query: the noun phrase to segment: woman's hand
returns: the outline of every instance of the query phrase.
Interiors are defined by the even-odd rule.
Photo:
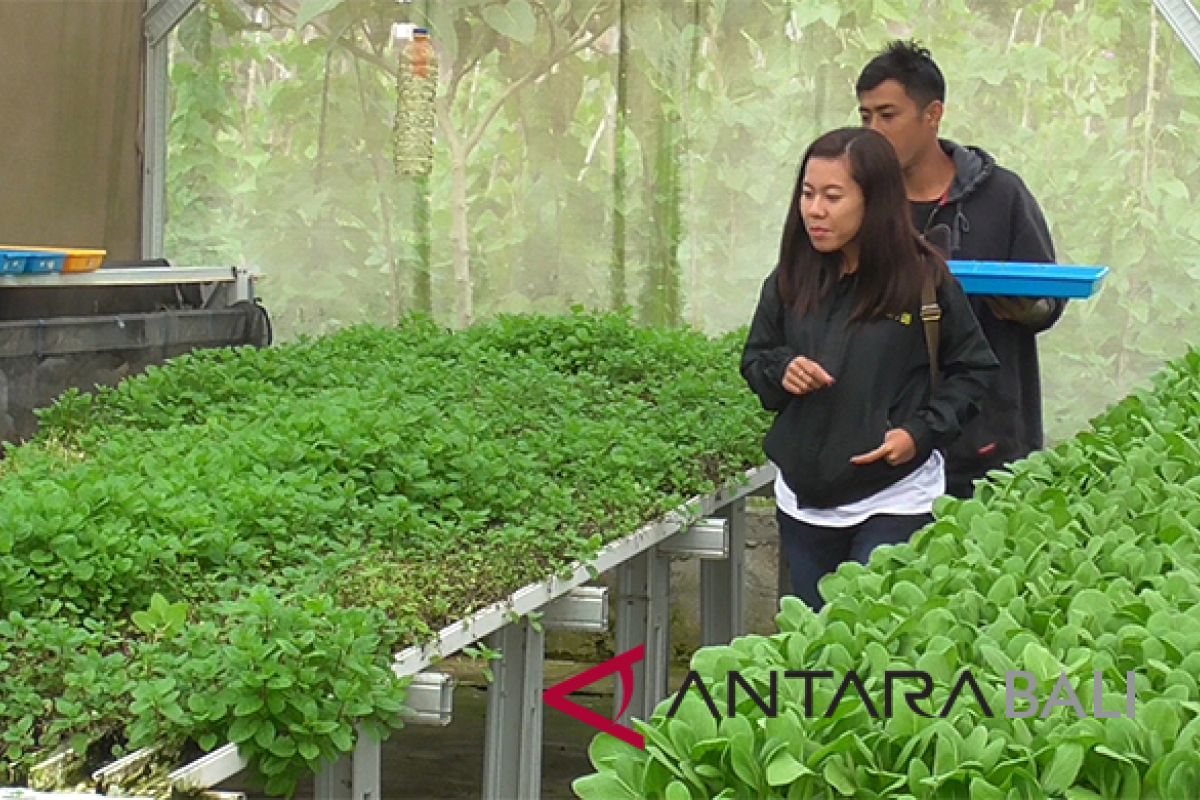
[[[851,458],[851,463],[858,465],[864,465],[885,459],[889,465],[896,466],[906,463],[916,456],[916,445],[911,435],[905,430],[901,428],[896,428],[887,431],[882,445],[874,450]]]
[[[789,363],[782,381],[782,385],[785,390],[798,396],[832,385],[835,380],[818,363],[803,356],[798,356]]]

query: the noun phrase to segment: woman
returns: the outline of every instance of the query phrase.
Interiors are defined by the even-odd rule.
[[[903,542],[932,519],[932,503],[945,489],[943,458],[935,448],[948,444],[975,413],[997,363],[962,291],[940,256],[920,238],[912,225],[899,162],[886,138],[866,128],[845,128],[820,136],[805,154],[784,229],[778,265],[764,283],[744,351],[741,372],[766,409],[777,412],[763,450],[780,471],[775,486],[782,547],[788,561],[794,593],[816,610],[824,604],[816,588],[820,578],[850,558],[864,564],[875,546]],[[939,307],[937,367],[931,367],[921,310],[923,295]]]

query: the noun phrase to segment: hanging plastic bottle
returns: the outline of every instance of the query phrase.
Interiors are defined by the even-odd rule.
[[[397,175],[414,176],[429,175],[432,169],[435,115],[434,102],[436,96],[438,68],[436,52],[426,29],[397,26],[396,35],[400,44],[396,91],[397,105],[393,128],[394,163]]]

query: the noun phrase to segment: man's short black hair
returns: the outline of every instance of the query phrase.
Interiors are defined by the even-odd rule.
[[[907,95],[922,109],[934,100],[945,102],[945,82],[942,73],[932,58],[928,49],[921,46],[914,40],[907,41],[895,40],[890,43],[864,67],[855,85],[856,95],[872,90],[887,80],[895,80],[904,87]]]

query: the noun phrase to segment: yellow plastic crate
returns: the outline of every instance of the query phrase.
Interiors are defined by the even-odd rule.
[[[99,269],[106,255],[106,250],[84,249],[69,249],[65,251],[67,256],[63,269],[64,273],[70,273],[91,272]]]

